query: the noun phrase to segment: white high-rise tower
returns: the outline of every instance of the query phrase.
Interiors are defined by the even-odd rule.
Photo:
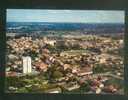
[[[23,59],[23,73],[26,74],[33,72],[32,71],[31,61],[31,57],[28,56],[26,57],[21,58]]]

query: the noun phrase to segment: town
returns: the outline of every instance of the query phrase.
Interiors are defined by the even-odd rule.
[[[54,35],[40,36],[42,37],[26,36],[13,37],[8,37],[7,40],[6,73],[6,92],[23,93],[75,93],[79,93],[90,94],[88,93],[105,94],[109,93],[116,94],[123,94],[123,77],[124,73],[123,58],[123,38],[118,38],[107,35],[107,36],[103,35],[89,34],[77,35],[67,34],[69,35],[64,35],[58,36]]]

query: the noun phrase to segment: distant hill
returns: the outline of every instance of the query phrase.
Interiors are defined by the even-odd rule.
[[[80,31],[84,31],[85,35],[87,33],[98,33],[96,34],[101,33],[123,33],[124,31],[124,24],[118,23],[57,23],[41,22],[7,22],[7,28],[6,26],[7,33],[30,33],[34,32],[47,31],[74,31],[78,30]]]

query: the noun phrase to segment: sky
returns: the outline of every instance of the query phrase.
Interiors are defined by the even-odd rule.
[[[125,17],[124,19],[125,14],[123,13],[126,13],[122,10],[113,11],[111,10],[50,10],[44,9],[46,10],[32,9],[7,9],[7,20],[5,21],[10,22],[71,22],[88,23],[124,23],[124,21]]]

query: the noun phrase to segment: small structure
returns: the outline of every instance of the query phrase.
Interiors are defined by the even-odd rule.
[[[54,46],[56,44],[56,40],[50,40],[46,37],[45,36],[43,40],[45,41],[43,42],[52,46]]]
[[[80,88],[80,85],[79,85],[75,82],[71,83],[70,83],[63,86],[64,89],[68,91],[70,91],[75,90]]]
[[[46,72],[44,71],[47,71],[48,65],[43,62],[36,62],[34,65],[38,70]]]
[[[59,88],[48,89],[50,90],[45,91],[45,93],[61,93],[62,92],[61,88],[57,87]]]
[[[70,91],[80,88],[80,86],[76,84],[76,85],[71,86],[73,87],[68,87],[68,91]]]
[[[28,56],[26,57],[21,58],[23,59],[23,73],[26,74],[33,72],[32,71],[31,61],[31,57]]]
[[[124,40],[123,42],[123,39],[120,39],[119,42],[121,44],[123,44]]]
[[[86,67],[84,68],[83,68],[79,71],[77,73],[78,76],[83,76],[93,74],[92,68],[90,67]]]
[[[99,63],[103,64],[106,63],[106,59],[105,58],[101,58],[99,62]]]

